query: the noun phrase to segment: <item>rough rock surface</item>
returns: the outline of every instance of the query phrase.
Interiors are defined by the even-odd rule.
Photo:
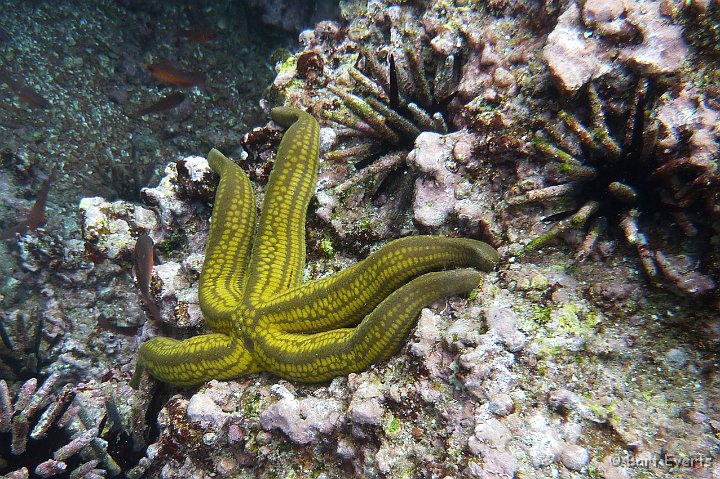
[[[675,73],[682,67],[688,56],[688,49],[680,26],[672,24],[662,12],[662,2],[634,0],[628,2],[626,12],[627,22],[639,31],[642,37],[642,41],[639,45],[631,46],[621,49],[620,59],[631,63],[643,74],[650,76]]]
[[[643,0],[618,1],[614,0],[589,0],[581,7],[572,1],[560,16],[554,29],[548,36],[543,57],[556,84],[566,93],[575,94],[590,81],[605,75],[618,68],[615,58],[648,76],[653,77],[663,74],[675,73],[681,69],[688,54],[688,47],[679,25],[673,24],[662,12],[662,2]]]
[[[80,200],[79,208],[82,218],[84,238],[89,247],[93,249],[99,257],[113,259],[123,256],[128,257],[134,248],[136,236],[156,231],[158,225],[158,219],[155,212],[139,205],[134,205],[125,201],[109,202],[99,197],[91,197]]]
[[[489,190],[483,188],[482,182],[476,179],[468,164],[468,148],[478,139],[464,131],[456,133],[445,135],[429,132],[421,133],[416,140],[415,147],[408,155],[407,164],[418,173],[418,177],[415,181],[413,204],[413,216],[416,223],[432,231],[442,232],[445,225],[458,224],[494,243],[502,235],[495,220],[496,210]]]
[[[580,8],[572,2],[567,10],[559,17],[557,26],[548,37],[548,43],[543,52],[543,56],[554,78],[561,88],[568,93],[574,94],[589,81],[605,73],[609,69],[598,53],[599,47],[594,39],[588,39],[584,34],[584,28],[580,21]]]
[[[283,432],[295,443],[300,444],[317,443],[325,436],[330,435],[335,429],[343,416],[343,407],[339,401],[331,399],[322,399],[311,397],[298,399],[282,386],[278,386],[275,390],[277,394],[282,396],[280,400],[263,411],[259,417],[261,426],[266,430],[279,429]]]

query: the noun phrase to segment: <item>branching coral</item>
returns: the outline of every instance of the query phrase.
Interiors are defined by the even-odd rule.
[[[37,313],[31,317],[20,311],[15,311],[9,315],[7,323],[15,326],[9,329],[5,326],[5,321],[0,321],[0,372],[2,377],[14,380],[23,380],[39,375],[43,367],[51,360],[50,353],[52,346],[60,337],[45,336],[49,333],[43,331],[43,320]]]
[[[105,416],[98,423],[78,399],[79,388],[72,384],[67,384],[56,392],[60,376],[53,373],[39,387],[37,378],[29,379],[19,387],[14,396],[5,380],[0,380],[0,473],[4,473],[6,478],[53,477],[59,476],[91,479],[118,475],[123,471],[109,451],[125,433],[119,414],[112,399],[105,399]],[[148,465],[143,460],[140,465],[128,469],[125,477],[139,477]],[[133,455],[125,450],[124,455]]]
[[[588,85],[589,119],[584,121],[577,115],[562,110],[558,116],[569,135],[549,124],[532,142],[540,157],[550,161],[554,177],[553,184],[515,194],[507,203],[514,205],[533,202],[554,202],[562,204],[558,220],[545,232],[528,243],[524,251],[532,252],[571,229],[585,231],[585,238],[575,257],[582,262],[594,250],[599,237],[611,227],[618,227],[625,238],[637,251],[645,271],[652,282],[658,284],[665,280],[684,293],[704,293],[716,288],[715,280],[703,272],[702,256],[713,233],[712,222],[718,219],[718,185],[717,144],[712,130],[716,115],[697,100],[691,113],[703,127],[692,132],[692,121],[679,125],[669,95],[663,96],[663,106],[658,107],[652,87],[646,79],[640,79],[622,119],[609,114],[608,102],[602,100],[594,84]],[[679,243],[683,245],[676,256],[663,250]],[[671,225],[685,236],[672,242]]]
[[[23,465],[19,470],[8,473],[14,477],[28,477],[28,465],[36,477],[49,477],[64,472],[68,467],[69,460],[89,445],[98,434],[98,430],[79,432],[72,440],[65,429],[77,415],[79,410],[77,406],[71,408],[75,395],[73,385],[66,385],[57,396],[51,394],[59,378],[53,374],[38,388],[38,381],[34,378],[24,382],[12,404],[10,390],[4,380],[0,382],[0,431],[9,435],[11,461],[3,466],[12,470],[12,464]],[[99,470],[94,469],[100,462],[96,459],[86,459],[80,464],[74,464],[87,472],[94,471],[98,476]],[[42,449],[54,450],[53,457],[42,460],[37,458]],[[41,441],[47,442],[45,449],[41,445]]]

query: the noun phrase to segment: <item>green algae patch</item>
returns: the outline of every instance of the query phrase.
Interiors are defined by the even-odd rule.
[[[535,274],[530,279],[529,288],[539,290],[544,290],[548,288],[548,279],[546,275],[540,274]]]
[[[576,303],[565,303],[559,308],[552,311],[550,315],[553,323],[556,323],[558,328],[564,332],[576,335],[585,335],[594,332],[594,328],[598,322],[598,314],[594,312],[583,311]]]
[[[390,436],[397,435],[400,430],[400,422],[398,418],[390,413],[388,420],[386,420],[383,426],[383,429],[386,434]]]
[[[166,239],[158,244],[158,248],[163,257],[167,257],[171,255],[174,251],[178,251],[182,249],[187,243],[187,234],[183,231],[173,231],[168,234]]]
[[[335,251],[331,237],[326,236],[321,239],[319,246],[321,250],[326,256],[326,257],[331,258],[335,256]]]
[[[536,331],[550,322],[551,318],[552,308],[548,306],[543,306],[535,304],[530,318],[526,320],[521,320],[521,328],[525,331]]]
[[[468,298],[470,301],[474,301],[478,296],[479,292],[479,288],[477,288],[473,290],[468,294]]]
[[[577,353],[585,349],[585,342],[595,334],[597,327],[601,320],[600,314],[583,303],[567,302],[552,306],[535,306],[530,318],[522,322],[521,326],[523,330],[534,333],[539,356],[546,358],[566,358],[579,363],[585,361],[583,357]]]

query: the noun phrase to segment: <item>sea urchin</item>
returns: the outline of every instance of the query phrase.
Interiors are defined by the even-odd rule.
[[[713,233],[709,218],[717,215],[717,188],[718,176],[717,159],[708,161],[707,155],[693,155],[689,138],[685,138],[672,148],[663,148],[658,139],[660,129],[653,97],[653,87],[647,79],[640,79],[635,87],[629,107],[620,122],[606,114],[606,104],[601,99],[593,83],[586,88],[590,112],[589,121],[584,122],[572,113],[560,110],[558,117],[570,134],[563,135],[558,128],[547,126],[532,142],[539,156],[552,162],[557,178],[556,184],[526,191],[509,199],[508,204],[556,201],[569,205],[564,212],[549,218],[555,221],[547,231],[529,242],[525,248],[526,253],[536,250],[571,229],[585,231],[585,237],[576,254],[577,261],[585,260],[595,248],[598,238],[611,228],[619,230],[624,238],[636,249],[645,272],[654,284],[668,282],[682,292],[693,294],[705,293],[716,288],[716,282],[708,275],[703,273],[703,245]],[[666,226],[672,226],[683,234],[681,249],[676,257],[663,251],[671,243]],[[660,229],[662,234],[649,235]]]

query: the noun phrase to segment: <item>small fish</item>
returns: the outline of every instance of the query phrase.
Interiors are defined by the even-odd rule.
[[[29,230],[33,231],[46,223],[47,219],[46,212],[45,212],[49,188],[55,177],[55,169],[50,176],[43,184],[37,195],[36,200],[27,218],[27,225]]]
[[[153,103],[136,111],[133,115],[137,117],[148,114],[162,112],[173,108],[182,103],[185,99],[185,94],[179,92],[175,92],[165,96]]]
[[[15,81],[11,76],[8,71],[3,68],[0,68],[0,82],[6,83],[11,90],[22,100],[32,107],[37,107],[47,109],[52,106],[49,102],[33,89],[29,86],[23,85]]]
[[[190,42],[197,43],[203,43],[211,41],[215,39],[217,35],[210,27],[199,25],[186,30],[178,30],[177,35],[179,38],[183,38]]]
[[[102,329],[114,332],[122,335],[129,336],[134,336],[139,328],[139,326],[119,326],[113,322],[105,316],[101,314],[98,318],[98,326]]]
[[[53,170],[52,174],[43,184],[37,194],[35,202],[27,216],[24,220],[12,227],[0,232],[0,240],[12,238],[17,234],[23,235],[29,231],[33,231],[45,224],[47,219],[45,211],[49,187],[55,178],[56,170]]]
[[[152,239],[147,235],[141,235],[136,241],[133,260],[133,268],[137,283],[140,290],[142,301],[149,310],[153,319],[160,320],[161,318],[159,307],[156,305],[151,296],[150,287],[154,262],[154,244]]]
[[[205,76],[200,72],[193,72],[181,70],[169,62],[164,61],[151,64],[143,64],[143,68],[153,76],[160,81],[167,84],[182,88],[189,88],[195,86],[205,89]]]
[[[134,250],[133,267],[139,289],[143,296],[150,297],[150,284],[154,262],[154,244],[152,239],[147,235],[142,235],[137,238]]]

